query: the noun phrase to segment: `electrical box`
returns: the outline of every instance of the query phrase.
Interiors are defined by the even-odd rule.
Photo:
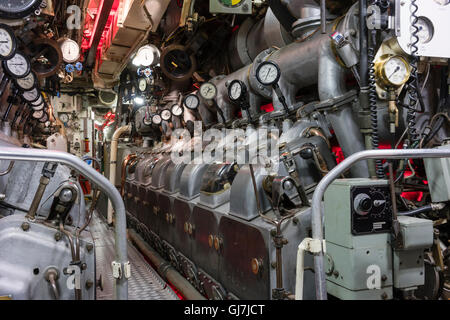
[[[433,202],[443,202],[450,201],[450,158],[425,158],[424,161],[426,173],[430,190],[431,198]],[[439,149],[450,149],[450,144],[446,144],[448,145],[438,146]]]
[[[252,14],[252,0],[210,0],[210,13],[217,13],[238,14]]]
[[[392,218],[391,203],[388,182],[384,180],[355,179],[336,180],[327,190],[324,199],[324,222],[327,253],[326,258],[327,288],[328,293],[340,299],[357,300],[372,300],[391,299],[393,294],[392,263],[392,251],[389,243],[391,235]]]

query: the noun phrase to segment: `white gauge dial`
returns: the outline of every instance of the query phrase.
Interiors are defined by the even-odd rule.
[[[140,80],[139,78],[139,84],[138,82],[139,89],[142,93],[143,92],[146,90],[147,86],[147,80],[145,78],[141,78]]]
[[[15,41],[14,36],[11,30],[7,26],[1,25],[0,28],[0,58],[5,59],[9,58],[10,57],[14,54],[15,48]]]
[[[171,111],[173,115],[179,117],[177,116],[181,116],[183,112],[183,108],[177,104],[171,107]]]
[[[239,82],[235,82],[231,85],[230,90],[230,95],[231,99],[236,100],[237,100],[241,97],[242,93],[242,87],[240,83]]]
[[[438,4],[444,6],[448,5],[450,2],[450,0],[433,0]]]
[[[416,25],[419,30],[417,34],[417,36],[419,39],[419,43],[423,44],[428,43],[432,39],[434,34],[434,30],[432,22],[426,18],[422,17],[419,17],[417,21]],[[414,31],[414,29],[411,30]]]
[[[66,114],[64,113],[60,115],[59,118],[63,123],[67,123],[69,120],[69,116]]]
[[[33,112],[32,117],[35,119],[41,119],[44,114],[44,111],[42,110],[38,111]]]
[[[217,94],[217,89],[215,85],[211,83],[207,82],[205,83],[203,83],[200,88],[200,93],[203,98],[207,100],[211,100],[215,98]]]
[[[39,111],[44,109],[45,105],[43,102],[42,104],[34,106],[34,105],[31,106],[34,111]]]
[[[184,105],[189,109],[194,110],[198,108],[200,101],[199,103],[199,98],[195,95],[193,94],[187,95],[184,101]]]
[[[6,61],[6,65],[10,74],[14,77],[18,78],[25,77],[30,71],[30,63],[28,59],[22,54],[20,53],[16,53],[12,58]]]
[[[271,85],[275,84],[278,80],[280,76],[280,71],[278,67],[274,64],[269,62],[265,62],[258,67],[257,72],[257,79],[261,84],[266,85]]]
[[[137,59],[136,63],[138,63],[143,66],[147,67],[151,65],[154,62],[155,58],[155,54],[154,49],[150,46],[147,45],[140,48],[137,53],[136,58]]]
[[[16,79],[16,83],[19,87],[21,89],[25,91],[26,90],[30,90],[34,88],[37,82],[37,80],[36,76],[34,72],[30,72],[28,75],[22,78],[20,78]]]
[[[60,47],[63,55],[63,60],[67,63],[71,63],[75,62],[79,59],[80,55],[80,48],[78,44],[78,43],[73,40],[69,39],[64,39],[61,43]]]
[[[22,96],[26,101],[30,102],[34,102],[40,98],[38,90],[35,87],[34,89],[27,91],[23,92]]]
[[[160,115],[158,114],[156,114],[152,116],[152,123],[157,124],[155,125],[160,125],[162,121],[162,119]]]
[[[399,57],[393,57],[386,61],[383,67],[383,73],[385,77],[390,84],[394,86],[400,86],[404,84],[408,80],[409,76],[409,69],[404,59]]]
[[[44,103],[44,101],[42,97],[42,95],[39,95],[38,99],[36,101],[32,102],[31,103],[32,106],[36,106],[40,105]]]
[[[170,119],[172,115],[171,111],[167,109],[161,111],[161,116],[162,120],[166,121],[170,120]]]

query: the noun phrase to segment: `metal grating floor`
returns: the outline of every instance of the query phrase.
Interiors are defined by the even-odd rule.
[[[128,256],[131,266],[131,275],[128,286],[129,300],[178,300],[177,296],[173,291],[149,264],[145,260],[144,258],[132,244],[128,241]],[[95,243],[95,247],[97,271],[97,278],[102,274],[104,285],[103,292],[97,287],[97,300],[113,300],[113,280],[111,263],[114,259],[114,230],[108,226],[96,212],[91,220],[90,229]]]

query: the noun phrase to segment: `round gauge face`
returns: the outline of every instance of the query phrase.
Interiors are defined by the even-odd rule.
[[[40,0],[2,0],[0,3],[0,16],[7,18],[22,18],[26,16],[32,12],[37,9],[42,1]]]
[[[141,78],[138,83],[138,87],[141,92],[144,92],[146,90],[147,86],[147,80],[145,78]]]
[[[16,81],[17,86],[22,90],[25,91],[33,89],[37,84],[37,78],[34,72],[32,70],[28,75],[22,78],[17,78]]]
[[[5,60],[6,60],[10,58],[15,54],[16,48],[16,40],[13,32],[11,28],[8,26],[4,24],[0,24],[0,59]]]
[[[244,4],[244,0],[219,0],[220,3],[227,7],[234,8],[239,7],[243,2]]]
[[[233,101],[235,101],[242,100],[244,97],[246,89],[244,84],[240,81],[239,80],[235,80],[230,83],[228,91],[229,98]]]
[[[273,85],[277,83],[281,75],[279,67],[274,63],[272,62],[266,61],[259,65],[257,69],[256,74],[257,79],[261,84],[266,85]]]
[[[154,116],[153,114],[151,121],[153,124],[160,125],[162,121],[162,119],[160,115],[159,114],[155,114]]]
[[[383,67],[383,73],[386,79],[391,85],[396,86],[400,86],[404,84],[408,80],[409,76],[409,70],[406,62],[403,58],[397,57],[393,57],[386,61]]]
[[[31,106],[34,111],[39,111],[44,109],[45,105],[43,102],[42,104],[34,106],[34,105]]]
[[[63,56],[63,60],[67,63],[73,63],[77,61],[79,59],[80,55],[80,48],[78,44],[78,43],[73,40],[69,39],[65,39],[60,45]]]
[[[36,101],[40,98],[41,98],[37,89],[36,88],[32,88],[34,89],[28,91],[24,91],[22,94],[23,99],[31,103]]]
[[[434,28],[432,22],[428,19],[424,17],[420,17],[417,22],[416,25],[419,30],[417,34],[417,36],[419,39],[419,43],[420,43],[424,44],[430,42],[434,35]],[[412,31],[414,31],[414,28],[412,28]]]
[[[165,109],[163,110],[162,110],[160,114],[162,119],[162,120],[167,121],[169,121],[172,116],[172,114],[170,110],[166,109]]]
[[[146,67],[150,66],[153,62],[155,58],[155,56],[153,48],[149,46],[142,46],[138,51],[136,56],[139,62],[139,64]]]
[[[6,70],[12,77],[17,78],[21,78],[27,76],[30,71],[30,62],[22,53],[16,52],[16,54],[10,59],[4,62],[7,70]]]
[[[42,110],[43,114],[41,118],[40,117],[38,121],[41,123],[47,123],[45,122],[49,121],[49,116],[43,111]],[[41,112],[40,110],[39,112]]]
[[[177,104],[176,104],[171,107],[171,112],[173,115],[178,117],[182,115],[183,112],[183,108]]]
[[[38,99],[36,101],[32,102],[31,103],[32,106],[38,106],[44,103],[44,100],[42,96],[43,95],[39,95]]]
[[[196,110],[198,107],[200,103],[199,98],[194,94],[190,94],[184,98],[184,106],[189,109],[194,110]]]
[[[42,110],[38,111],[34,111],[32,114],[32,117],[35,119],[41,119],[43,117],[44,113],[44,111]]]
[[[199,91],[200,91],[200,95],[205,99],[207,100],[211,100],[215,98],[217,94],[217,89],[215,85],[211,83],[207,82],[202,84]]]
[[[444,6],[445,6],[449,4],[450,4],[450,0],[433,0],[438,4]]]
[[[60,115],[59,118],[63,123],[67,123],[69,120],[69,116],[66,114],[64,113]]]

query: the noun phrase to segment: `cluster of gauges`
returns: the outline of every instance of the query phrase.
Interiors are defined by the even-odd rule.
[[[165,121],[170,122],[172,118],[172,116],[179,117],[180,117],[180,119],[184,112],[183,107],[177,104],[173,104],[170,109],[161,109],[158,113],[152,114],[147,113],[143,121],[145,125],[161,125],[162,121]]]
[[[13,30],[8,26],[0,23],[0,60],[2,60],[2,66],[4,74],[0,87],[0,95],[3,95],[4,91],[11,81],[13,81],[12,90],[14,98],[19,94],[22,98],[24,103],[29,105],[32,110],[33,110],[32,117],[40,122],[48,122],[48,115],[45,110],[45,101],[39,89],[38,79],[36,75],[31,69],[31,63],[27,56],[17,50],[17,42]]]

